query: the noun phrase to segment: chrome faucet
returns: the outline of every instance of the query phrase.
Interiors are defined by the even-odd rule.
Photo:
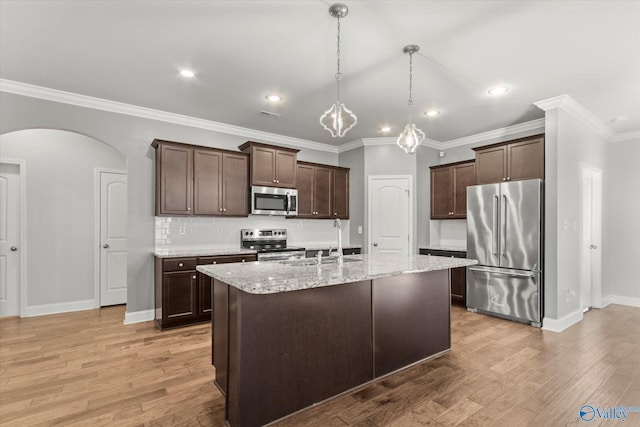
[[[339,219],[335,219],[334,222],[334,228],[337,228],[337,248],[335,252],[335,256],[336,255],[338,259],[338,263],[341,264],[343,263],[343,251],[342,246],[341,225],[341,220]],[[331,251],[329,255],[331,256]]]

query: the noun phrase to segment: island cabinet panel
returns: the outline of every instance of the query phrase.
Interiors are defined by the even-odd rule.
[[[372,333],[371,281],[363,281],[341,286],[332,286],[266,295],[249,294],[229,286],[228,367],[226,395],[228,424],[232,426],[256,426],[263,425],[373,379],[372,364],[373,351]],[[215,322],[213,336],[223,332]],[[220,370],[216,364],[216,376]]]
[[[450,276],[451,302],[453,304],[460,305],[466,308],[466,267],[450,268]],[[418,253],[421,255],[428,255],[444,257],[465,258],[467,253],[463,251],[420,248]]]
[[[407,366],[413,363],[449,350],[451,341],[450,330],[450,298],[447,269],[431,272],[411,274],[373,280],[372,289],[374,311],[373,316],[373,334],[375,341],[374,366],[374,374],[376,378]]]
[[[212,294],[213,307],[212,326],[212,363],[216,368],[215,373],[214,384],[218,387],[222,394],[226,396],[227,392],[228,352],[228,339],[229,289],[228,285],[217,280],[213,279]]]

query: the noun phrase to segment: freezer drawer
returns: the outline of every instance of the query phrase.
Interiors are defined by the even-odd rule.
[[[541,318],[541,273],[528,271],[476,266],[469,266],[467,270],[467,307],[491,314],[495,314],[504,317],[540,326]]]

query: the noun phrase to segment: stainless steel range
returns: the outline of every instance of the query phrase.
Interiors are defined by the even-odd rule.
[[[287,247],[287,233],[286,229],[241,229],[241,248],[253,249],[257,251],[257,257],[258,261],[280,260],[305,258],[305,248],[297,247]]]

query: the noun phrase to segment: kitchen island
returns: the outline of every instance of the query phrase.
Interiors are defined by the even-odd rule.
[[[450,351],[450,306],[449,269],[475,264],[475,260],[426,256],[387,254],[345,256],[342,263],[325,258],[319,266],[315,259],[198,266],[196,270],[213,277],[213,322],[212,361],[216,368],[215,383],[225,397],[226,420],[232,426],[256,426],[265,424],[418,362]]]

